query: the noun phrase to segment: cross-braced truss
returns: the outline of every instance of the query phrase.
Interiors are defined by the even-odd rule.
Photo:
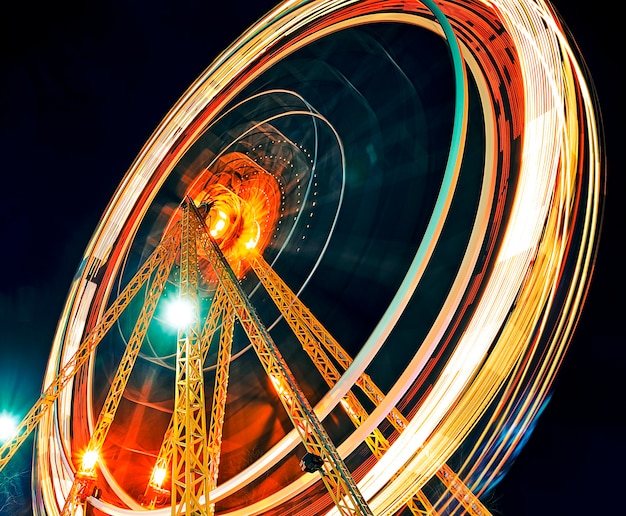
[[[178,331],[174,411],[166,432],[144,497],[147,508],[154,508],[169,497],[172,515],[215,514],[215,505],[209,493],[217,487],[234,326],[236,320],[244,330],[266,373],[276,387],[277,394],[307,453],[300,463],[303,471],[318,472],[337,510],[343,515],[369,515],[373,514],[338,451],[306,397],[215,240],[211,237],[204,218],[190,198],[183,202],[181,221],[173,227],[104,315],[101,321],[85,339],[23,422],[16,437],[1,448],[1,469],[84,363],[139,290],[147,284],[143,305],[100,412],[84,456],[94,459],[79,466],[61,512],[62,516],[74,515],[98,489],[98,454],[105,441],[156,307],[177,256],[180,260],[179,295],[195,308],[191,323]],[[283,281],[258,252],[251,249],[247,261],[316,368],[331,388],[353,361],[349,355]],[[490,513],[450,467],[443,463],[436,475],[471,515],[486,515]],[[218,281],[210,309],[202,325],[199,312],[197,266],[198,246],[209,260]],[[203,367],[214,335],[218,330],[220,334],[212,404],[207,421]],[[342,401],[342,407],[357,428],[369,414],[350,390]],[[420,490],[404,503],[412,514],[438,514],[427,497]],[[391,445],[379,429],[375,429],[365,440],[374,457],[380,459]],[[355,384],[377,406],[385,396],[368,375],[362,374]],[[402,432],[409,422],[395,407],[386,417],[397,432]],[[169,474],[170,488],[162,486]]]

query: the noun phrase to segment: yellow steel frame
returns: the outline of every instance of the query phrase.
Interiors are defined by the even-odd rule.
[[[75,477],[61,513],[62,516],[76,514],[76,510],[80,507],[85,507],[86,500],[86,496],[91,494],[85,491],[94,483],[95,479],[93,476],[85,475],[78,471]]]
[[[313,317],[305,306],[298,302],[294,303],[290,301],[298,299],[258,253],[254,253],[247,259],[249,263],[288,324],[304,350],[327,383],[331,387],[340,379],[341,374],[325,352],[319,345],[317,338],[311,330],[311,325],[306,323],[304,318],[298,317],[296,313],[306,311],[309,315],[306,320],[311,320]],[[353,392],[349,391],[344,398],[346,412],[357,428],[368,417],[368,413],[356,397]],[[382,434],[379,429],[375,429],[366,439],[366,443],[376,457],[380,458],[389,447],[388,441]],[[348,356],[342,350],[342,356]]]
[[[248,256],[248,262],[297,338],[330,387],[334,386],[340,374],[320,346],[321,343],[344,369],[348,368],[352,361],[349,355],[283,281],[259,253],[253,252]],[[472,516],[483,516],[491,514],[474,494],[445,463],[439,470],[436,475]],[[355,396],[350,391],[344,399],[346,412],[357,428],[367,416],[367,412]],[[374,404],[378,405],[384,397],[382,392],[367,374],[362,374],[356,383]],[[408,501],[407,506],[413,514],[436,514],[435,509],[420,491]],[[376,428],[368,438],[367,442],[375,457],[379,459],[390,446],[388,440]],[[394,407],[386,417],[397,431],[402,432],[408,423],[407,419]],[[454,482],[446,480],[454,477]]]
[[[87,336],[19,426],[15,437],[0,448],[0,471],[35,427],[43,415],[90,356],[136,294],[157,270],[155,277],[109,391],[89,443],[88,450],[99,450],[104,442],[176,255],[180,248],[180,295],[195,307],[194,319],[191,325],[179,330],[177,342],[176,383],[174,412],[155,465],[171,469],[171,515],[214,514],[214,505],[208,499],[209,492],[217,486],[234,323],[238,319],[268,375],[279,380],[283,389],[279,396],[307,452],[322,458],[319,473],[336,507],[342,515],[366,516],[372,513],[320,421],[305,397],[267,330],[260,320],[216,242],[210,237],[204,222],[190,198],[183,205],[182,221],[174,226],[104,314],[101,320]],[[353,360],[257,252],[251,252],[249,263],[316,367],[331,387],[342,375],[321,345],[345,371]],[[197,296],[197,244],[198,240],[216,272],[219,284],[201,334],[199,330],[199,302]],[[447,464],[443,464],[436,475],[472,516],[488,516],[489,512]],[[204,391],[203,365],[220,319],[222,323],[210,422],[207,430]],[[71,515],[84,500],[84,487],[92,484],[95,469],[78,471],[61,516]],[[357,427],[369,416],[354,394],[350,391],[344,399],[346,412]],[[437,513],[423,493],[418,491],[406,504],[414,515]],[[385,397],[368,375],[363,374],[356,383],[374,404],[380,403]],[[376,428],[365,442],[378,459],[389,448],[389,442]],[[394,407],[387,418],[400,433],[408,422]]]
[[[200,240],[204,250],[217,275],[220,285],[224,288],[237,316],[268,376],[279,379],[287,394],[280,398],[307,452],[322,458],[323,462],[320,472],[323,482],[340,513],[346,515],[372,515],[371,511],[330,438],[315,413],[298,386],[296,381],[279,351],[241,287],[217,244],[210,236],[202,218],[198,213],[198,218],[201,223]]]
[[[220,321],[220,317],[227,305],[227,298],[223,290],[224,289],[218,288],[215,293],[202,331],[201,345],[202,363],[206,359],[211,341]],[[172,453],[172,441],[171,437],[173,429],[173,416],[166,431],[156,460],[151,479],[144,494],[144,498],[148,501],[148,505],[154,502],[152,491],[160,490],[160,486],[154,478],[154,473],[159,469],[165,471],[169,470]],[[213,446],[209,442],[209,461],[211,457]],[[211,463],[209,463],[209,469],[211,469]]]
[[[208,436],[209,460],[209,472],[208,487],[210,491],[216,488],[217,484],[221,454],[221,449],[227,392],[234,326],[235,317],[232,305],[225,304],[222,314],[222,322],[213,396]],[[214,503],[209,503],[209,514],[214,514]]]
[[[151,320],[153,316],[171,270],[177,251],[177,239],[174,235],[172,245],[168,246],[167,253],[159,265],[146,297],[130,338],[121,359],[90,439],[86,451],[99,453],[106,439],[110,427],[115,417],[116,412],[132,371]],[[80,496],[81,486],[91,481],[95,473],[95,464],[91,469],[81,469],[74,479],[73,484],[60,516],[74,515],[76,507],[84,503],[84,499]]]
[[[176,225],[163,239],[159,245],[107,310],[99,322],[83,340],[76,351],[61,368],[55,379],[43,392],[38,400],[17,427],[13,438],[5,442],[0,449],[0,472],[11,458],[34,429],[47,411],[56,401],[63,390],[89,358],[98,345],[136,294],[150,278],[155,269],[169,254],[172,247],[176,245],[176,236],[180,229]]]
[[[178,334],[174,412],[173,417],[171,475],[172,484],[171,497],[172,515],[185,514],[206,514],[206,502],[208,474],[208,449],[206,439],[206,420],[203,371],[203,359],[199,329],[199,306],[197,294],[197,265],[196,240],[198,219],[191,211],[191,200],[183,204],[180,270],[180,297],[190,303],[194,307],[193,322],[186,327],[180,329]]]

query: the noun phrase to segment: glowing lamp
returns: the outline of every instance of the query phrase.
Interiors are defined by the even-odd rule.
[[[168,324],[176,328],[184,328],[189,326],[194,319],[195,308],[191,302],[183,298],[178,298],[169,303],[166,309],[166,317]]]
[[[152,477],[152,484],[155,486],[160,488],[167,474],[167,472],[166,468],[155,466]]]
[[[89,471],[93,469],[96,464],[98,460],[98,455],[99,455],[97,450],[88,450],[83,454],[81,466],[82,471]]]

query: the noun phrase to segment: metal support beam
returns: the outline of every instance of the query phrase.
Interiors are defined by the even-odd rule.
[[[86,449],[85,454],[93,453],[97,458],[105,441],[132,371],[151,320],[153,316],[172,267],[177,251],[175,238],[174,245],[168,246],[168,252],[158,267],[144,301],[142,308],[117,369],[108,392]],[[84,492],[91,483],[95,482],[97,461],[87,467],[81,467],[75,476],[71,490],[60,516],[69,516],[74,514],[78,506],[85,504]]]
[[[314,411],[297,384],[295,379],[267,330],[263,325],[216,242],[211,238],[202,218],[196,211],[200,225],[200,241],[221,285],[225,290],[239,320],[269,377],[278,379],[284,391],[280,398],[307,452],[324,460],[318,470],[325,485],[339,512],[344,515],[373,515],[338,452]]]
[[[345,370],[351,365],[352,359],[349,355],[283,281],[260,254],[252,252],[248,258],[248,262],[281,313],[330,387],[333,387],[341,375],[321,348],[321,344]],[[444,463],[436,474],[440,479],[454,476],[454,483],[449,482],[445,485],[473,516],[484,516],[490,514],[480,501],[452,470]],[[356,383],[370,400],[377,406],[384,398],[384,394],[367,374],[362,374]],[[355,425],[359,426],[367,416],[365,410],[355,396],[345,396],[343,401],[346,411]],[[428,514],[437,515],[435,510],[423,493],[417,492],[406,504],[414,515]],[[376,429],[368,438],[368,444],[374,455],[379,459],[390,446],[386,438]],[[400,434],[406,427],[409,421],[394,407],[386,417]]]
[[[144,504],[152,508],[159,504],[165,498],[169,497],[170,491],[163,487],[166,477],[166,472],[170,470],[172,451],[172,434],[174,421],[172,416],[165,432],[153,471],[149,482],[144,493]],[[223,289],[218,287],[213,297],[213,299],[203,326],[201,337],[201,351],[202,363],[204,363],[210,347],[213,338],[219,326],[223,312],[228,307],[228,299]],[[209,439],[209,468],[212,468],[211,464],[212,446]]]
[[[233,307],[229,304],[225,304],[222,314],[222,324],[216,369],[211,415],[207,440],[209,453],[209,471],[208,488],[209,492],[217,487],[221,454],[223,427],[225,416],[225,408],[227,397],[227,392],[234,326],[235,317]],[[214,503],[209,502],[209,515],[214,515]]]
[[[178,331],[174,412],[173,418],[171,476],[172,480],[171,501],[172,516],[183,515],[207,515],[206,504],[208,473],[208,453],[206,439],[206,420],[203,373],[203,358],[201,350],[199,330],[199,305],[197,295],[197,260],[196,247],[197,219],[188,201],[183,205],[180,271],[180,298],[193,307],[193,321]]]
[[[82,341],[75,352],[60,369],[55,379],[42,393],[40,397],[17,427],[13,438],[6,441],[0,448],[0,472],[15,453],[32,432],[48,409],[54,404],[63,390],[89,358],[98,345],[137,293],[149,278],[168,253],[171,246],[176,244],[171,237],[179,232],[179,227],[175,226],[165,237],[107,310],[100,321]]]

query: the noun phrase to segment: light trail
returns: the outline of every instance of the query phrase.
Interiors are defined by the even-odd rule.
[[[460,56],[479,92],[485,137],[482,202],[473,223],[476,230],[439,316],[407,367],[369,418],[337,447],[341,457],[349,457],[394,406],[401,405],[436,350],[445,343],[450,353],[406,427],[379,461],[362,467],[358,486],[376,515],[391,515],[429,482],[441,464],[448,462],[463,446],[466,456],[457,473],[476,494],[488,492],[511,461],[544,405],[584,303],[595,257],[604,184],[602,148],[594,98],[585,72],[550,4],[539,0],[445,1],[436,3],[454,33],[451,39],[433,20],[427,7],[435,4],[339,1],[285,2],[256,24],[219,56],[174,106],[141,151],[122,181],[89,245],[71,291],[52,350],[44,385],[52,383],[60,366],[77,346],[82,327],[103,311],[112,290],[106,279],[115,277],[130,244],[157,193],[182,157],[246,86],[298,50],[318,40],[350,28],[377,23],[408,24],[459,42]],[[463,158],[465,128],[457,128],[453,138],[443,191],[421,246],[394,301],[341,380],[314,407],[320,419],[327,417],[384,346],[419,284],[439,240]],[[57,514],[72,483],[70,417],[77,402],[68,391],[58,401],[56,413],[41,418],[35,466],[37,497],[36,514]],[[292,451],[298,442],[293,431],[246,470],[219,485],[210,495],[211,501],[227,500]],[[232,516],[257,514],[282,505],[310,488],[317,479],[305,475],[243,509],[219,512]],[[133,514],[144,509],[106,472],[108,482],[127,507],[96,499],[90,502],[105,514]],[[467,110],[468,98],[459,92],[457,110]],[[169,514],[168,508],[151,511],[156,514]],[[479,260],[489,257],[482,270]],[[460,91],[465,82],[457,76]],[[456,118],[466,124],[466,114]]]

